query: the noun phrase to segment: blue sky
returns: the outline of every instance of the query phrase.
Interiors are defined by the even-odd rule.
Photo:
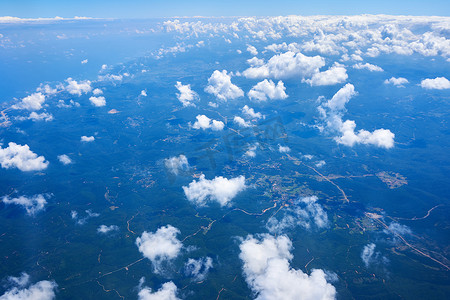
[[[96,17],[125,18],[169,17],[178,16],[251,16],[296,15],[315,15],[319,14],[334,15],[375,14],[437,15],[444,16],[450,16],[450,0],[430,0],[426,1],[420,0],[397,1],[387,0],[370,1],[352,0],[341,1],[325,0],[308,1],[300,0],[276,0],[268,1],[246,0],[211,1],[205,0],[175,0],[171,1],[157,0],[79,0],[75,1],[61,0],[0,0],[0,16],[29,17],[50,17],[59,16],[63,17],[84,16]]]

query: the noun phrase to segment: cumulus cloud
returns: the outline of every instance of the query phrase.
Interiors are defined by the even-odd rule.
[[[386,79],[384,82],[384,84],[393,84],[395,86],[400,87],[404,87],[404,84],[410,83],[409,82],[406,78],[400,77],[399,78],[391,77],[390,79]]]
[[[421,81],[420,86],[425,89],[436,89],[440,90],[445,89],[450,89],[450,82],[447,78],[443,77],[437,77],[433,79],[425,79]]]
[[[172,174],[177,175],[178,175],[179,171],[185,170],[189,169],[189,164],[187,159],[185,155],[181,155],[172,157],[169,158],[164,160],[165,166]]]
[[[203,281],[206,277],[209,271],[213,266],[212,262],[212,258],[208,257],[204,257],[196,260],[191,258],[189,258],[189,259],[185,265],[184,270],[186,276],[193,277],[193,280],[198,282],[199,281]]]
[[[94,136],[88,136],[90,137],[86,136],[82,136],[80,140],[82,141],[80,142],[92,142],[96,139],[95,138]]]
[[[145,97],[147,97],[147,93],[146,90],[142,90],[140,94],[140,96]]]
[[[101,214],[92,212],[92,210],[88,209],[89,210],[85,210],[86,216],[83,218],[79,218],[78,212],[73,210],[71,212],[71,217],[78,225],[82,225],[86,224],[87,220],[88,220],[91,218],[97,217]]]
[[[309,230],[313,224],[319,229],[328,226],[328,218],[327,214],[319,203],[317,203],[317,196],[311,196],[309,197],[301,197],[294,201],[293,205],[284,210],[284,214],[281,220],[278,220],[274,215],[269,219],[266,225],[266,227],[270,232],[279,234],[285,232],[285,230],[293,228],[297,226],[301,226]]]
[[[334,111],[340,111],[345,109],[345,106],[348,101],[354,96],[358,94],[355,90],[353,85],[349,83],[348,83],[343,87],[327,102],[323,105]]]
[[[208,84],[205,89],[206,92],[215,95],[217,99],[224,101],[235,99],[244,96],[244,92],[237,86],[231,82],[231,77],[228,75],[226,69],[221,72],[216,69],[208,80]]]
[[[100,95],[104,94],[103,93],[103,91],[101,89],[97,88],[96,88],[92,91],[93,95],[97,96]]]
[[[199,99],[199,96],[195,91],[191,90],[191,88],[190,84],[185,85],[181,84],[182,83],[178,81],[175,86],[178,89],[179,93],[177,93],[177,98],[183,105],[183,107],[192,106],[196,106],[193,102]]]
[[[253,46],[252,45],[248,45],[247,50],[251,55],[256,56],[258,53],[257,49]]]
[[[254,157],[256,157],[256,151],[259,145],[260,144],[256,143],[252,145],[248,145],[248,149],[244,154],[245,156],[253,158]]]
[[[17,168],[22,171],[38,171],[46,169],[50,162],[46,161],[44,156],[39,156],[35,153],[31,151],[28,145],[19,145],[11,141],[5,149],[0,146],[0,162],[2,167],[6,169],[13,168]]]
[[[276,84],[271,80],[266,79],[254,85],[248,93],[248,97],[252,100],[265,101],[269,99],[274,100],[285,99],[289,96],[285,93],[286,87],[285,89],[284,84],[281,80]]]
[[[119,227],[116,225],[111,225],[109,226],[105,225],[101,225],[97,228],[97,232],[99,233],[106,234],[110,232],[117,231],[119,230]]]
[[[262,59],[258,59],[257,57],[253,57],[253,58],[247,60],[247,62],[251,67],[255,67],[264,65],[264,60]]]
[[[40,92],[38,92],[30,95],[20,100],[22,101],[12,106],[13,109],[24,109],[32,111],[39,110],[42,108],[42,104],[46,101],[46,96]]]
[[[81,61],[81,64],[87,64],[88,63],[88,59],[85,59]]]
[[[354,65],[353,64],[353,68],[358,69],[366,69],[370,71],[371,72],[381,72],[385,71],[380,67],[369,63],[361,64],[363,63],[358,63]]]
[[[177,300],[181,299],[177,297],[177,291],[178,289],[176,285],[171,281],[164,283],[161,287],[161,288],[156,291],[153,292],[151,288],[144,286],[143,287],[144,279],[145,278],[141,278],[139,286],[138,300]]]
[[[332,65],[332,67],[325,71],[316,73],[310,79],[302,80],[312,86],[318,86],[333,85],[345,82],[348,77],[346,70],[344,66],[339,64]]]
[[[34,284],[29,284],[29,275],[25,273],[22,273],[21,277],[9,277],[8,280],[13,286],[7,290],[4,294],[0,296],[0,300],[51,300],[55,298],[55,291],[58,285],[53,281],[48,281],[46,280],[40,281]]]
[[[274,55],[268,62],[261,66],[257,67],[251,67],[242,72],[243,75],[248,78],[266,78],[268,77],[278,79],[282,79],[295,77],[304,78],[309,77],[318,72],[320,68],[325,65],[325,61],[322,57],[318,56],[311,57],[303,55],[302,53],[296,53],[289,51],[285,53]]]
[[[239,127],[246,128],[247,128],[251,126],[253,125],[249,122],[245,121],[242,117],[236,116],[235,116],[233,120],[235,124],[236,123]]]
[[[43,113],[38,114],[35,112],[31,112],[28,118],[29,119],[35,121],[42,121],[48,122],[53,120],[53,115],[52,115],[48,113],[43,112]]]
[[[179,254],[182,248],[182,243],[178,240],[177,236],[180,232],[178,229],[170,225],[160,227],[155,233],[144,231],[141,236],[136,239],[136,244],[139,250],[143,255],[145,257],[149,259],[152,263],[155,273],[161,273],[162,269],[162,263],[175,259]]]
[[[57,156],[58,159],[62,164],[67,165],[72,163],[72,161],[68,155],[64,154]]]
[[[91,103],[93,105],[97,107],[101,107],[106,105],[106,102],[105,97],[101,96],[98,97],[92,96],[89,99],[89,100]]]
[[[64,100],[59,100],[57,104],[57,107],[62,108],[79,107],[80,107],[80,104],[79,103],[72,100],[69,101],[69,104],[66,104]]]
[[[5,205],[9,205],[12,204],[21,206],[26,210],[27,214],[31,216],[36,214],[38,212],[44,210],[45,206],[47,203],[46,198],[44,197],[48,195],[38,194],[30,197],[24,196],[20,196],[16,198],[9,198],[9,196],[4,196],[1,200]]]
[[[218,131],[223,130],[224,126],[224,124],[222,121],[212,120],[206,116],[204,115],[197,115],[196,117],[197,121],[191,126],[195,129],[201,129],[205,130],[210,128],[214,131]]]
[[[276,237],[267,234],[261,236],[259,239],[249,235],[240,245],[240,254],[239,256],[243,263],[243,272],[247,283],[252,290],[256,295],[256,299],[285,299],[285,300],[301,298],[307,300],[320,299],[324,300],[335,299],[336,293],[334,286],[327,282],[327,277],[324,271],[320,269],[313,269],[309,275],[299,270],[293,269],[290,265],[290,261],[294,256],[291,254],[292,244],[288,237],[283,235]]]
[[[256,113],[253,108],[251,108],[246,105],[242,108],[242,113],[243,113],[247,116],[254,119],[259,119],[263,118],[263,115],[259,112]]]
[[[184,193],[189,201],[199,206],[205,206],[208,201],[215,201],[222,206],[227,206],[235,196],[246,188],[245,181],[245,177],[241,175],[241,176],[229,179],[220,176],[208,181],[202,173],[198,181],[194,180],[187,186],[183,186]]]
[[[73,78],[68,78],[66,79],[67,85],[65,88],[66,91],[73,95],[77,95],[80,96],[89,92],[92,90],[91,83],[89,80],[82,81],[78,82],[77,81],[72,79]]]
[[[284,146],[278,145],[279,146],[278,151],[281,153],[287,153],[291,151],[291,150],[288,146]]]

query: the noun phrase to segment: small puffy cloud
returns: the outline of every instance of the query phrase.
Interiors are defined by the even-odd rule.
[[[393,84],[395,86],[400,87],[404,87],[404,84],[410,83],[409,82],[406,78],[400,77],[399,78],[391,77],[390,79],[386,79],[384,82],[384,84]]]
[[[42,108],[42,104],[44,103],[46,99],[45,95],[40,92],[37,92],[23,98],[19,103],[12,106],[13,109],[24,109],[32,111],[39,110]]]
[[[252,45],[248,45],[247,49],[246,49],[251,55],[256,56],[258,53],[257,49],[253,46]]]
[[[78,212],[73,210],[71,212],[71,217],[78,225],[82,225],[86,224],[87,220],[88,220],[91,218],[97,217],[101,214],[92,212],[92,210],[88,209],[89,210],[85,210],[86,216],[83,218],[79,218]]]
[[[141,278],[139,287],[138,300],[179,300],[181,299],[176,296],[178,289],[176,285],[171,281],[164,283],[161,287],[161,288],[156,291],[153,292],[151,288],[144,286],[143,287],[144,279],[145,278]]]
[[[353,85],[349,83],[348,83],[343,87],[327,102],[324,105],[333,111],[340,111],[344,109],[346,104],[353,96],[357,95],[357,93],[355,90]]]
[[[253,57],[253,58],[247,60],[247,63],[252,67],[256,67],[264,65],[264,60],[262,59],[258,59],[257,57]]]
[[[249,122],[245,121],[242,117],[236,116],[235,116],[233,120],[235,124],[236,123],[239,127],[246,128],[247,128],[251,126],[253,125]]]
[[[53,95],[57,93],[58,91],[58,89],[54,89],[52,88],[47,84],[43,85],[42,83],[36,90],[38,92],[40,92],[46,95]]]
[[[39,194],[29,197],[24,196],[20,196],[16,198],[9,198],[9,196],[4,196],[1,200],[5,205],[9,205],[11,204],[18,205],[24,207],[28,215],[34,215],[38,212],[44,210],[44,208],[47,203],[45,196],[41,194]]]
[[[62,108],[79,107],[80,107],[80,104],[79,103],[72,100],[69,101],[69,104],[66,104],[64,100],[59,100],[57,104],[57,107]]]
[[[252,100],[263,101],[269,100],[267,99],[274,100],[285,99],[289,96],[285,93],[286,87],[285,89],[284,84],[281,80],[276,84],[271,80],[266,79],[254,85],[248,93],[248,97]]]
[[[369,63],[361,64],[363,63],[358,63],[354,65],[353,64],[353,68],[358,69],[366,69],[370,71],[371,72],[381,72],[385,71],[380,67]]]
[[[196,260],[191,258],[189,258],[189,259],[185,265],[184,270],[186,276],[193,277],[193,280],[198,282],[199,281],[203,281],[206,277],[209,271],[213,266],[212,262],[212,258],[208,257],[204,257]]]
[[[101,107],[106,105],[106,102],[105,97],[101,96],[97,97],[95,96],[91,96],[89,99],[89,100],[91,103],[93,105],[97,107]]]
[[[178,239],[177,236],[180,232],[178,229],[170,225],[160,227],[155,233],[144,231],[141,236],[136,239],[136,244],[140,252],[151,261],[156,273],[161,273],[161,263],[175,259],[179,254],[183,245]]]
[[[254,119],[259,119],[263,118],[263,115],[259,112],[256,113],[253,108],[251,108],[246,105],[242,108],[242,113],[243,113],[247,116]]]
[[[57,156],[58,159],[62,164],[67,165],[72,163],[72,161],[68,155],[64,154]]]
[[[94,136],[88,136],[90,137],[86,136],[82,136],[80,140],[82,141],[80,142],[92,142],[96,139],[95,138]]]
[[[88,63],[88,59],[85,59],[81,61],[81,64],[87,64]]]
[[[244,92],[237,86],[231,82],[231,77],[228,75],[226,69],[221,72],[216,69],[208,80],[208,84],[205,89],[205,92],[215,95],[217,99],[224,101],[235,99],[244,96]]]
[[[224,124],[222,121],[212,120],[206,116],[204,115],[197,115],[196,119],[198,120],[191,126],[195,129],[201,129],[205,130],[210,128],[214,131],[218,131],[223,130],[224,126]]]
[[[97,88],[92,91],[93,95],[98,96],[98,95],[102,95],[103,93],[103,91],[101,89]]]
[[[324,72],[319,72],[314,74],[311,78],[312,79],[302,80],[312,86],[318,86],[333,85],[345,82],[347,80],[348,76],[345,67],[339,64],[336,64]]]
[[[309,230],[313,224],[318,228],[324,228],[328,226],[328,218],[327,214],[319,203],[317,203],[318,199],[315,195],[308,197],[301,197],[294,201],[293,205],[285,209],[283,217],[279,220],[274,216],[270,217],[265,227],[272,233],[282,234],[285,230],[293,228],[297,226],[301,226]]]
[[[291,151],[291,150],[288,146],[284,146],[278,145],[279,146],[278,151],[281,153],[287,153]]]
[[[66,91],[73,95],[77,95],[80,96],[84,93],[85,94],[91,91],[92,90],[91,83],[89,80],[82,81],[78,82],[77,81],[72,79],[73,78],[68,78],[66,79],[67,85],[65,88]]]
[[[25,273],[22,273],[21,277],[8,277],[8,280],[13,286],[0,296],[0,300],[50,300],[55,299],[55,291],[58,285],[53,281],[48,281],[46,280],[40,281],[34,284],[29,285],[29,275]]]
[[[216,201],[222,206],[227,206],[235,196],[246,188],[245,181],[245,177],[241,175],[241,176],[229,179],[220,176],[208,181],[202,173],[198,181],[194,181],[189,184],[189,186],[183,186],[184,193],[189,201],[199,206],[205,206],[208,201]]]
[[[199,96],[195,91],[191,90],[191,88],[190,84],[184,85],[180,82],[178,81],[175,86],[178,89],[179,93],[177,93],[177,98],[183,105],[183,107],[192,106],[196,106],[193,102],[199,99]]]
[[[268,62],[261,66],[247,68],[242,74],[248,78],[266,78],[268,77],[278,79],[282,79],[296,77],[304,78],[309,77],[318,72],[320,68],[325,65],[325,61],[322,57],[318,56],[311,57],[303,55],[302,53],[296,53],[289,51],[285,53],[274,55]]]
[[[351,120],[347,120],[343,122],[339,129],[342,134],[342,136],[336,138],[336,141],[341,144],[352,147],[355,144],[366,144],[373,145],[384,148],[388,149],[394,147],[394,142],[395,134],[387,129],[378,129],[371,132],[362,129],[355,133],[356,123]]]
[[[29,119],[35,121],[42,121],[48,122],[53,120],[53,115],[44,112],[39,114],[35,112],[31,112],[28,118]]]
[[[189,169],[189,164],[187,159],[185,155],[181,155],[172,157],[169,158],[164,160],[165,166],[172,174],[177,175],[178,175],[179,171],[185,170]]]
[[[425,89],[436,89],[440,90],[445,89],[450,89],[450,82],[447,78],[443,77],[437,77],[433,79],[425,79],[421,81],[420,86]]]
[[[255,145],[250,145],[249,144],[248,149],[244,154],[245,156],[253,158],[254,157],[256,157],[256,151],[259,145],[258,143],[253,144]]]
[[[140,94],[141,95],[139,96],[146,97],[148,96],[146,90],[142,90]]]
[[[110,232],[117,231],[119,230],[119,227],[116,225],[112,225],[108,226],[104,225],[101,225],[97,228],[97,232],[102,234],[106,234]]]
[[[321,160],[317,162],[316,161],[315,166],[318,168],[320,168],[324,166],[325,164],[326,166],[326,162],[323,160]]]
[[[256,299],[282,299],[287,300],[300,298],[306,300],[313,300],[317,299],[328,300],[335,299],[336,293],[334,286],[327,282],[327,275],[322,269],[313,269],[309,275],[299,270],[293,269],[290,265],[290,261],[294,257],[291,253],[292,243],[287,236],[283,235],[276,237],[265,235],[261,235],[259,239],[249,235],[240,245],[240,252],[239,256],[243,263],[243,272],[247,283],[252,290],[256,295]]]
[[[50,162],[46,161],[44,156],[39,156],[35,153],[31,151],[28,145],[19,145],[11,141],[5,149],[0,146],[0,163],[2,167],[6,169],[13,168],[17,168],[22,171],[39,171],[47,168],[49,163]]]

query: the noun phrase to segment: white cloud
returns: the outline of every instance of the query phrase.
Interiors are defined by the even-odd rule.
[[[196,117],[197,121],[191,126],[195,129],[201,129],[205,130],[210,128],[214,131],[218,131],[223,130],[224,126],[224,124],[222,121],[212,120],[206,116],[204,115],[197,115]]]
[[[39,156],[30,150],[29,145],[19,145],[11,141],[5,149],[0,146],[0,162],[2,167],[6,169],[13,168],[17,168],[22,171],[37,171],[45,169],[48,167],[49,162],[45,160],[45,156]]]
[[[97,88],[92,91],[93,95],[98,96],[98,95],[102,95],[103,93],[103,91],[101,89]]]
[[[333,111],[339,111],[345,109],[345,104],[354,96],[358,94],[355,90],[353,85],[349,83],[348,83],[343,87],[326,103],[323,105],[329,108]]]
[[[445,89],[450,89],[450,82],[447,78],[443,77],[437,77],[433,79],[425,79],[421,81],[420,86],[425,89],[436,89],[440,90]]]
[[[85,94],[91,91],[92,90],[91,83],[89,80],[82,81],[78,82],[77,81],[72,79],[73,78],[67,78],[66,81],[68,83],[66,87],[65,88],[66,91],[73,95],[77,95],[80,96],[84,93]]]
[[[180,232],[178,229],[170,225],[160,227],[155,233],[144,231],[141,236],[136,239],[136,244],[140,252],[151,261],[154,268],[155,273],[160,273],[162,270],[162,262],[169,261],[175,259],[179,254],[183,245],[177,238],[177,236]]]
[[[9,198],[9,196],[3,196],[2,200],[1,201],[6,205],[12,204],[22,206],[24,207],[28,215],[34,215],[38,212],[44,210],[44,208],[47,203],[46,199],[45,199],[44,195],[40,194],[39,194],[29,197],[24,196],[20,196],[16,198]]]
[[[391,77],[390,79],[386,79],[384,82],[384,84],[392,84],[398,87],[404,87],[404,84],[410,83],[409,82],[406,78],[400,77],[399,78]]]
[[[36,93],[34,93],[28,96],[23,98],[19,103],[12,106],[13,109],[24,109],[32,111],[39,110],[42,108],[42,104],[44,103],[46,99],[45,95],[40,92]]]
[[[177,93],[177,98],[183,105],[183,107],[192,106],[196,106],[193,102],[199,99],[199,96],[195,91],[191,90],[191,88],[190,84],[185,85],[181,84],[182,83],[178,81],[175,86],[178,89],[179,93]]]
[[[286,52],[286,53],[274,55],[266,64],[258,67],[251,67],[242,72],[243,75],[248,78],[266,78],[268,77],[278,79],[297,77],[302,78],[309,77],[318,72],[319,69],[325,65],[325,61],[322,57],[318,56],[311,57],[303,55],[302,53],[295,53],[291,51]]]
[[[171,157],[169,158],[164,160],[165,166],[170,172],[176,175],[178,175],[179,171],[189,169],[189,164],[187,159],[185,155],[180,155],[178,156]]]
[[[57,104],[57,107],[62,108],[79,107],[80,107],[80,104],[79,103],[72,100],[69,101],[69,104],[67,104],[63,101],[65,100],[59,100]]]
[[[87,64],[88,63],[88,59],[85,59],[81,61],[81,64]]]
[[[92,142],[96,139],[95,138],[94,136],[88,136],[90,137],[86,136],[82,136],[80,140],[83,142]]]
[[[184,193],[189,201],[192,202],[198,206],[205,206],[208,201],[216,201],[222,206],[227,206],[235,196],[246,188],[245,181],[245,177],[241,175],[241,176],[229,179],[220,176],[208,181],[202,173],[198,181],[193,181],[187,186],[183,186]]]
[[[175,284],[171,281],[164,283],[160,289],[154,292],[153,292],[151,288],[143,286],[144,281],[142,277],[140,283],[139,288],[138,299],[141,300],[177,300],[181,299],[176,296],[178,288],[177,288]]]
[[[257,57],[253,57],[253,58],[247,60],[247,62],[251,67],[255,67],[264,65],[264,60],[262,59],[258,59]]]
[[[208,80],[208,84],[206,88],[205,87],[205,92],[215,95],[218,100],[226,101],[229,99],[235,99],[244,96],[244,92],[237,86],[231,82],[231,77],[228,75],[226,69],[221,72],[216,69]]]
[[[334,286],[327,282],[326,275],[324,271],[320,269],[313,269],[309,275],[301,271],[292,268],[289,262],[294,256],[291,254],[292,244],[288,237],[283,235],[276,237],[269,235],[262,235],[259,239],[249,236],[240,244],[240,258],[243,262],[243,272],[247,283],[252,290],[256,295],[256,299],[273,300],[284,299],[282,300],[297,299],[312,300],[319,299],[326,300],[335,299],[336,293]]]
[[[104,225],[100,225],[97,229],[97,232],[100,233],[105,234],[114,231],[118,231],[119,229],[120,228],[116,225],[112,225],[108,226]]]
[[[366,267],[368,267],[370,263],[373,259],[373,256],[375,252],[375,247],[377,246],[373,243],[372,243],[365,245],[361,254],[361,258],[363,261]]]
[[[326,162],[323,160],[321,160],[317,162],[316,161],[315,166],[318,168],[320,168],[324,166],[325,164],[326,166]]]
[[[125,75],[126,74],[122,75],[107,74],[103,76],[98,76],[99,80],[102,81],[121,81]]]
[[[291,151],[291,150],[288,146],[284,146],[278,145],[279,146],[278,151],[281,153],[287,153]]]
[[[254,157],[256,157],[256,151],[259,145],[258,143],[253,144],[255,145],[250,145],[249,144],[248,149],[244,154],[245,156],[253,158]]]
[[[293,228],[297,226],[301,226],[307,229],[310,229],[313,223],[318,228],[324,228],[328,226],[328,218],[327,214],[323,209],[321,205],[317,203],[318,198],[314,195],[309,197],[301,197],[294,201],[293,205],[285,209],[283,217],[279,220],[274,216],[270,217],[265,227],[272,233],[280,234],[286,231],[285,230]]]
[[[52,121],[53,120],[53,116],[51,114],[43,112],[43,113],[38,114],[35,112],[31,112],[28,118],[29,119],[35,121],[39,121],[44,120],[46,122]]]
[[[253,46],[252,45],[248,45],[247,49],[246,49],[251,55],[256,56],[258,53],[257,49]]]
[[[139,96],[146,97],[148,96],[146,90],[142,90],[140,94],[141,95]]]
[[[388,234],[391,233],[399,235],[411,235],[412,233],[411,229],[407,226],[406,225],[402,225],[396,222],[391,222],[389,225],[389,230],[385,229],[384,228],[384,232]]]
[[[206,277],[210,269],[213,267],[212,260],[210,257],[204,257],[196,260],[191,258],[189,258],[189,259],[185,265],[184,270],[184,271],[187,277],[188,276],[193,277],[193,280],[198,282],[199,281],[203,281]]]
[[[44,84],[40,84],[40,86],[35,90],[38,92],[42,92],[44,94],[49,95],[53,95],[57,93],[59,91],[56,89],[51,88],[48,84],[42,85]]]
[[[249,122],[245,121],[242,117],[236,116],[235,116],[233,120],[235,124],[236,123],[239,127],[246,128],[247,128],[251,126],[253,125]]]
[[[394,147],[394,142],[395,134],[389,130],[385,129],[378,129],[371,132],[362,129],[355,133],[356,123],[351,120],[347,120],[343,122],[339,129],[342,134],[342,136],[336,138],[336,141],[341,144],[352,147],[355,144],[367,144],[385,148],[388,149]]]
[[[266,79],[254,85],[248,93],[248,97],[252,100],[265,101],[269,99],[274,100],[285,99],[289,96],[285,93],[286,87],[285,89],[284,84],[281,80],[276,84],[271,80]]]
[[[67,165],[72,163],[72,161],[68,155],[64,154],[60,155],[57,156],[57,157],[60,162],[65,165]]]
[[[263,118],[263,115],[259,112],[255,113],[254,109],[249,107],[246,105],[242,108],[242,112],[249,117],[255,119],[259,119]]]
[[[7,290],[6,290],[4,294],[0,296],[0,300],[51,300],[55,298],[55,291],[58,285],[53,281],[43,280],[29,286],[29,275],[23,272],[21,277],[9,277],[8,281],[14,285],[14,286]]]
[[[82,225],[86,224],[87,220],[88,220],[91,218],[97,217],[101,214],[92,212],[92,210],[88,209],[89,210],[85,210],[86,216],[83,218],[79,218],[78,216],[78,212],[73,210],[71,212],[71,217],[77,224]]]
[[[310,78],[312,79],[302,80],[312,86],[318,86],[333,85],[345,82],[347,80],[348,76],[345,67],[339,64],[336,64],[332,66],[332,67],[325,71],[316,73]]]
[[[371,72],[381,72],[385,71],[380,67],[369,63],[361,64],[363,63],[358,63],[354,65],[353,64],[353,68],[358,69],[366,69],[370,71]]]
[[[97,97],[93,96],[89,98],[89,100],[91,103],[93,105],[97,107],[101,107],[106,105],[106,102],[105,97],[101,96]]]

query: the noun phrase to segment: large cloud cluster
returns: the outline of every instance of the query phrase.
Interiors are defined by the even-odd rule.
[[[183,245],[178,239],[177,236],[180,232],[178,229],[170,225],[160,227],[155,233],[144,231],[141,236],[136,239],[136,244],[139,250],[143,255],[145,257],[149,259],[152,263],[155,273],[161,273],[162,269],[162,264],[165,262],[170,261],[176,258],[180,252]]]
[[[222,206],[227,206],[235,196],[246,188],[245,181],[245,177],[241,175],[241,176],[229,179],[220,176],[208,181],[202,173],[198,181],[194,180],[187,186],[183,186],[184,193],[189,201],[199,206],[205,206],[208,201],[215,201]]]
[[[11,141],[5,149],[0,146],[0,163],[2,167],[6,169],[13,168],[17,168],[22,171],[37,171],[45,169],[48,167],[49,162],[45,160],[45,156],[39,156],[35,153],[31,151],[28,145],[19,145]]]
[[[288,237],[283,235],[276,237],[269,235],[262,235],[259,239],[249,235],[240,245],[240,254],[239,256],[243,263],[243,272],[246,280],[249,286],[256,295],[256,299],[262,300],[295,299],[313,300],[320,299],[324,300],[335,299],[336,293],[334,286],[327,282],[327,277],[324,271],[320,269],[313,269],[310,275],[306,274],[300,270],[293,269],[290,265],[290,261],[294,257],[291,253],[292,248],[292,244]]]
[[[224,101],[235,99],[244,96],[244,92],[239,87],[235,85],[231,82],[231,78],[228,74],[226,70],[221,71],[215,70],[208,80],[208,84],[205,89],[206,92],[215,95],[217,99]]]

